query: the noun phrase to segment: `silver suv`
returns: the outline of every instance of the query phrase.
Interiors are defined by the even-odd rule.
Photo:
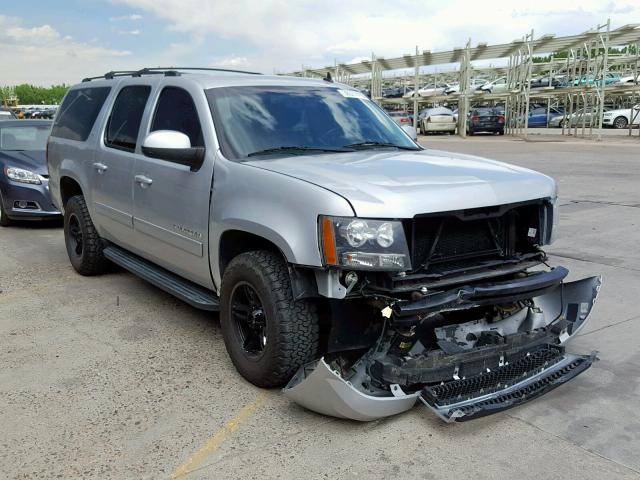
[[[397,125],[384,111],[357,90],[329,81],[223,71],[201,72],[190,69],[146,69],[136,72],[113,72],[72,86],[58,111],[48,145],[50,184],[56,205],[64,212],[64,238],[72,266],[82,275],[100,275],[112,261],[196,307],[219,312],[225,344],[234,365],[244,378],[261,387],[285,386],[285,395],[309,409],[337,417],[371,420],[410,409],[419,399],[445,421],[465,420],[506,409],[545,393],[587,369],[596,356],[567,353],[564,344],[584,326],[600,286],[599,276],[566,283],[567,269],[548,267],[542,246],[551,242],[558,213],[556,185],[551,178],[529,170],[481,158],[426,149],[416,144],[414,129]]]

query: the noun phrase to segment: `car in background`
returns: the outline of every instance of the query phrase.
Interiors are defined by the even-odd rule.
[[[551,118],[564,115],[564,110],[560,107],[551,107],[548,109],[544,107],[536,107],[530,110],[527,123],[528,127],[536,128],[537,127],[547,127]]]
[[[17,119],[16,115],[15,114],[10,108],[6,107],[0,107],[0,120],[13,120]]]
[[[634,125],[640,124],[640,103],[630,108],[611,110],[603,113],[602,125],[619,129],[627,128],[629,124]],[[631,116],[631,112],[633,109],[633,119]]]
[[[31,220],[61,218],[61,213],[53,204],[49,191],[48,178],[49,178],[45,156],[46,144],[51,128],[52,122],[48,120],[16,120],[0,122],[0,226],[8,226],[15,220]]]
[[[440,82],[432,82],[424,85],[418,89],[418,96],[423,97],[428,97],[433,96],[440,95],[444,94],[445,90],[450,87],[448,84]],[[403,98],[412,98],[416,95],[414,90],[410,90],[403,95]]]
[[[405,88],[403,87],[389,87],[391,88],[386,88],[382,89],[382,97],[385,98],[402,98],[405,93]]]
[[[572,83],[573,86],[600,84],[601,78],[596,78],[593,74],[583,75],[580,79],[575,79]],[[619,74],[615,73],[607,73],[605,77],[605,85],[611,85],[619,82],[621,78]]]
[[[472,79],[468,88],[468,93],[476,90],[487,83],[487,81],[482,79]],[[459,83],[449,86],[444,92],[446,95],[455,94],[460,92],[460,87]]]
[[[412,116],[406,112],[400,111],[387,111],[387,113],[392,119],[396,123],[401,126],[408,126],[412,125],[413,121]]]
[[[505,122],[504,109],[500,107],[476,107],[471,109],[469,115],[469,119],[467,127],[467,131],[468,135],[473,135],[476,133],[485,132],[503,135],[504,133]]]
[[[557,77],[552,77],[547,76],[541,77],[533,78],[530,83],[530,88],[534,89],[539,88],[545,88],[554,87],[552,88],[560,87],[562,83],[561,79]]]
[[[567,128],[576,126],[580,127],[584,124],[586,126],[597,126],[598,113],[596,109],[590,109],[580,108],[572,113],[566,115],[560,115],[550,118],[548,124],[549,127],[554,127],[559,128],[563,127]]]
[[[455,133],[456,129],[456,120],[453,111],[445,107],[435,107],[424,110],[419,117],[419,130],[421,134],[425,134],[440,132]]]
[[[483,91],[489,93],[503,93],[508,91],[508,87],[507,80],[506,76],[504,76],[489,82],[485,83],[478,88],[479,91]]]
[[[622,77],[616,82],[616,85],[621,84],[640,84],[640,78],[639,76],[636,80],[636,77],[632,75],[628,76]]]

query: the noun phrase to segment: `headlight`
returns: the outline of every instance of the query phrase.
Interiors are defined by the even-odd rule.
[[[403,271],[411,268],[408,249],[402,223],[398,221],[375,220],[345,217],[333,217],[321,216],[319,225],[321,250],[323,254],[325,264],[361,269]]]
[[[15,167],[5,167],[5,175],[10,179],[17,182],[31,184],[42,184],[41,179],[39,175],[31,171]]]

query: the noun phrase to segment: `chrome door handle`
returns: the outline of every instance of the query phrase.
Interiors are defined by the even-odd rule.
[[[150,186],[153,182],[153,180],[143,175],[135,175],[135,180],[142,188],[146,188]]]
[[[108,171],[108,166],[104,164],[100,163],[93,163],[93,166],[97,171],[100,174],[104,173],[107,169]]]

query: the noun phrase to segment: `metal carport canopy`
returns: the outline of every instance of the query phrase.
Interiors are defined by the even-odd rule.
[[[392,70],[416,67],[416,60],[418,67],[461,62],[464,48],[456,48],[450,51],[432,53],[428,50],[416,55],[405,54],[401,57],[386,59],[378,56],[375,60],[383,70]],[[559,37],[552,35],[545,35],[533,41],[533,54],[547,53],[563,51],[580,46],[601,34],[595,31],[588,31],[581,34],[571,36]],[[495,45],[489,45],[481,43],[470,49],[470,60],[494,59],[507,57],[516,52],[524,44],[524,40],[516,40],[510,43]],[[629,24],[611,31],[609,44],[613,46],[634,43],[640,40],[640,24]],[[337,67],[342,71],[352,75],[371,73],[372,61],[365,60],[358,63],[344,64],[338,64]],[[311,74],[322,76],[335,71],[336,66],[328,66],[321,68],[292,72],[291,75],[303,76]]]

